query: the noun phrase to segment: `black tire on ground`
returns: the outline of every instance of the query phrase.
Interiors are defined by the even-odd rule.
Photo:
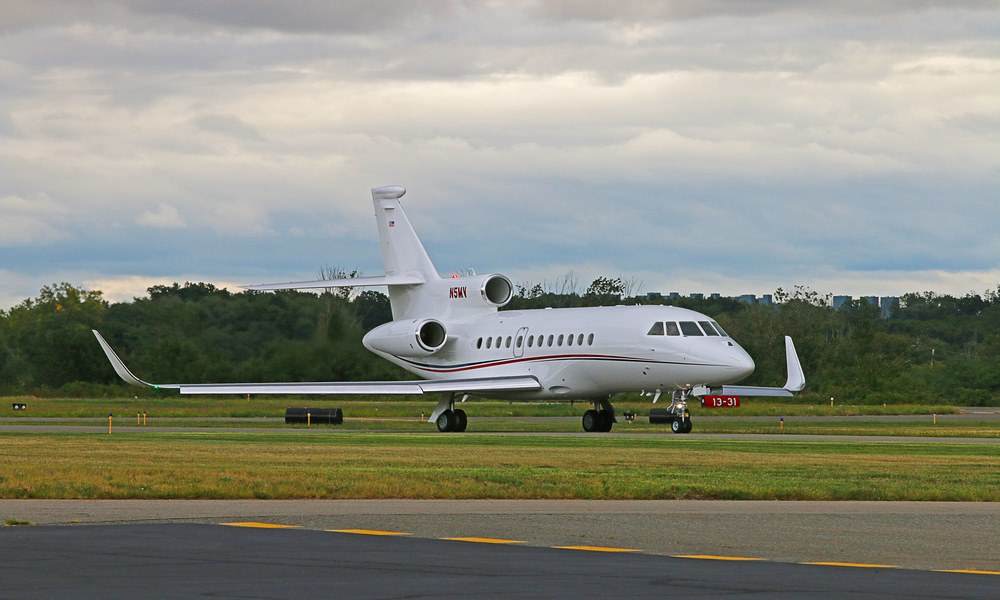
[[[683,433],[683,424],[682,420],[678,418],[674,418],[671,422],[671,429],[673,433]]]
[[[439,432],[449,432],[453,431],[456,423],[455,413],[449,410],[441,413],[436,420],[436,424]]]
[[[590,432],[600,431],[600,416],[598,412],[592,409],[585,412],[582,419],[583,431]]]
[[[684,420],[682,433],[686,434],[691,432],[693,427],[692,419],[686,417]]]
[[[454,412],[455,416],[455,422],[454,427],[452,431],[457,432],[462,432],[466,431],[468,423],[468,419],[466,414],[464,410],[460,409],[456,409]]]
[[[600,432],[610,432],[614,424],[614,416],[612,411],[603,410],[599,412],[601,419],[601,425]]]

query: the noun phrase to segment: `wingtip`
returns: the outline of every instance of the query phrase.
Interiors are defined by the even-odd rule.
[[[102,349],[118,376],[127,383],[142,387],[158,387],[136,377],[131,372],[117,355],[110,345],[96,329],[92,330]]]
[[[784,386],[786,390],[793,392],[801,391],[806,385],[805,377],[791,336],[785,336],[786,357],[787,380]]]

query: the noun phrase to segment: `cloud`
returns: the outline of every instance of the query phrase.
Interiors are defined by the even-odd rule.
[[[164,203],[160,203],[155,211],[150,211],[146,212],[139,218],[138,223],[145,226],[157,228],[177,228],[184,227],[185,223],[178,211],[175,207]]]
[[[70,237],[69,233],[58,226],[65,212],[61,207],[45,194],[39,194],[30,199],[17,196],[7,196],[0,198],[0,246],[20,246],[44,244]]]
[[[99,1],[82,5],[54,0],[0,5],[0,199],[0,263],[17,272],[53,273],[55,264],[77,273],[99,263],[109,278],[175,273],[267,280],[312,276],[323,263],[380,270],[367,189],[392,182],[408,186],[407,208],[442,271],[468,267],[557,278],[576,262],[575,272],[640,273],[647,282],[744,281],[770,291],[821,274],[833,283],[871,275],[872,285],[922,276],[948,286],[935,272],[961,273],[971,282],[998,269],[1000,206],[994,201],[1000,181],[999,9],[988,3],[899,2],[869,3],[705,2],[297,3],[292,7],[251,0],[233,11],[231,2]]]

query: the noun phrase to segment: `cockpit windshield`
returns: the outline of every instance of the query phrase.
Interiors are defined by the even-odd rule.
[[[704,335],[696,322],[685,322],[681,321],[680,326],[681,330],[685,336],[702,336]]]

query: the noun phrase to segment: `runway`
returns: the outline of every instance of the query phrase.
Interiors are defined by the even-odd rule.
[[[634,553],[615,553],[403,537],[378,536],[295,529],[265,529],[187,524],[158,525],[10,528],[0,530],[0,596],[7,598],[182,598],[205,597],[252,598],[300,598],[314,596],[333,598],[499,598],[522,597],[545,598],[712,598],[735,595],[745,598],[995,598],[996,576],[884,569],[674,558]]]
[[[916,502],[833,502],[652,500],[642,501],[563,500],[0,500],[0,516],[43,525],[72,524],[114,524],[258,522],[321,530],[339,529],[392,531],[423,538],[486,538],[516,540],[527,546],[590,546],[626,548],[661,556],[696,555],[733,556],[779,562],[838,562],[889,565],[907,569],[1000,571],[1000,503]]]

